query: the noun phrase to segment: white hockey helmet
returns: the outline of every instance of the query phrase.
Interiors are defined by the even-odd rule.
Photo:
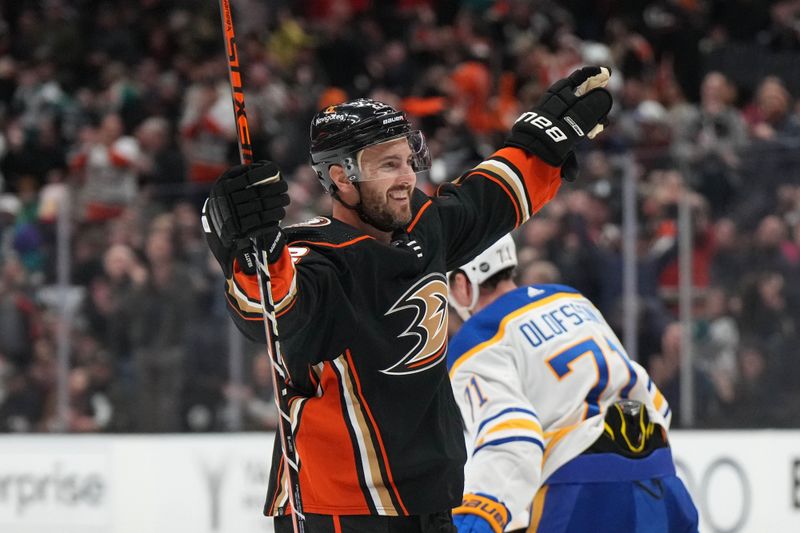
[[[451,297],[450,304],[463,320],[467,320],[471,315],[478,301],[480,284],[499,272],[511,268],[516,267],[518,263],[515,244],[511,235],[507,234],[469,262],[452,272],[451,274],[460,271],[464,273],[472,289],[472,296],[470,304],[466,307],[459,304]]]

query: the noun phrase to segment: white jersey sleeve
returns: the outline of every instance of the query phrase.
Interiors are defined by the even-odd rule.
[[[542,427],[534,407],[523,392],[523,386],[516,368],[514,359],[507,346],[496,344],[481,352],[479,372],[455,372],[452,383],[464,421],[468,455],[464,493],[477,493],[492,496],[504,504],[512,514],[507,528],[511,530],[526,526],[529,520],[527,508],[533,497],[540,481],[544,441]]]
[[[467,321],[451,342],[448,357],[452,386],[464,419],[469,459],[466,468],[465,493],[482,493],[495,497],[507,506],[512,516],[506,530],[525,528],[529,524],[531,503],[536,492],[552,473],[588,448],[602,434],[605,411],[614,402],[626,398],[637,400],[645,405],[652,421],[668,428],[671,415],[668,405],[643,368],[629,358],[613,331],[590,301],[572,288],[559,285],[537,285],[517,289],[501,297]]]

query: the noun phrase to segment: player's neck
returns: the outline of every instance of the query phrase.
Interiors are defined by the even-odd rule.
[[[502,296],[512,291],[518,287],[512,280],[504,280],[499,282],[493,291],[484,293],[485,292],[480,292],[473,314],[486,307]]]
[[[367,223],[362,220],[355,211],[334,200],[332,214],[334,218],[351,226],[381,242],[388,243],[391,241],[391,233],[382,231]]]

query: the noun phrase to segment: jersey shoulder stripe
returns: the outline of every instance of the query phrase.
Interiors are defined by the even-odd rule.
[[[519,170],[507,159],[495,156],[484,161],[473,170],[477,171],[480,170],[505,184],[520,215],[521,219],[518,224],[529,219],[532,213],[528,200],[528,196],[524,180]]]
[[[475,351],[479,347],[483,348],[502,339],[506,322],[532,309],[546,304],[561,298],[574,298],[582,296],[577,290],[569,286],[554,284],[543,284],[520,287],[502,296],[468,321],[455,336],[451,339],[448,351],[448,366],[452,374],[455,368],[464,360],[464,356]]]

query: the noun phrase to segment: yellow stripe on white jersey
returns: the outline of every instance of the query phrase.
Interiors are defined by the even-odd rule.
[[[535,421],[524,419],[515,419],[513,420],[505,421],[489,427],[489,428],[486,432],[487,435],[498,431],[520,429],[530,430],[542,437],[542,429],[540,424]]]

